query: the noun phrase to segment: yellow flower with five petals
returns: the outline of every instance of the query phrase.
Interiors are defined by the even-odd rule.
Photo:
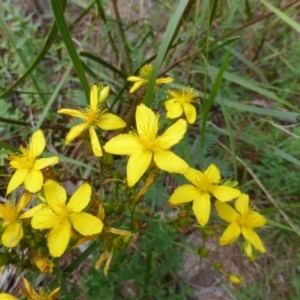
[[[130,157],[127,166],[127,181],[129,186],[134,186],[137,181],[141,178],[148,168],[153,159],[158,168],[171,173],[183,173],[187,171],[189,167],[187,163],[168,149],[179,142],[183,137],[187,128],[187,124],[185,120],[181,119],[179,120],[165,131],[166,132],[157,138],[158,126],[158,118],[151,109],[142,104],[136,108],[136,120],[137,132],[126,134],[121,134],[113,138],[104,145],[104,148],[106,152],[119,155],[129,155]]]
[[[223,202],[229,201],[238,197],[242,193],[237,189],[223,185],[221,185],[221,177],[219,169],[213,163],[203,172],[199,171],[195,169],[191,168],[187,172],[183,174],[192,184],[186,184],[178,187],[171,196],[169,200],[170,204],[181,204],[191,202],[193,201],[193,211],[196,217],[199,224],[203,226],[207,224],[210,215],[211,205],[210,198],[212,193],[214,197]]]
[[[131,76],[127,78],[128,81],[133,82],[134,82],[134,84],[131,88],[129,92],[132,93],[133,93],[140,88],[143,84],[147,84],[149,80],[153,69],[152,65],[146,64],[140,70],[140,77],[136,76]],[[165,83],[169,83],[173,81],[173,78],[171,77],[168,77],[164,78],[160,78],[156,79],[155,84],[157,85]]]
[[[56,300],[60,298],[58,294],[58,293],[60,289],[59,287],[55,289],[51,292],[44,289],[39,293],[38,293],[34,290],[29,282],[24,278],[23,278],[26,290],[27,291],[21,290],[20,293],[21,294],[25,296],[27,300]],[[0,293],[0,300],[18,300],[18,298],[6,293]]]
[[[106,110],[101,109],[100,106],[108,96],[110,90],[109,85],[102,89],[98,89],[97,85],[93,85],[91,89],[90,98],[90,106],[86,110],[62,109],[59,110],[58,113],[65,114],[82,119],[84,122],[78,125],[74,126],[66,136],[66,144],[68,144],[76,138],[84,131],[88,129],[90,134],[91,142],[92,149],[95,156],[100,157],[102,156],[102,151],[101,147],[95,128],[99,128],[103,130],[113,130],[123,128],[126,126],[126,123],[119,117],[111,113],[106,113]]]
[[[67,197],[65,189],[56,182],[52,180],[48,180],[44,185],[44,193],[47,200],[47,206],[41,209],[35,213],[31,221],[32,228],[37,229],[51,229],[47,239],[48,246],[50,254],[54,257],[60,257],[65,252],[71,236],[72,230],[72,225],[82,236],[87,236],[100,233],[103,228],[103,224],[100,219],[90,214],[81,211],[90,203],[92,189],[90,185],[86,183],[80,186],[72,196],[67,204],[66,203]]]
[[[171,118],[171,119],[180,117],[183,113],[184,113],[188,122],[188,123],[193,124],[196,120],[196,108],[191,103],[195,103],[200,101],[195,100],[198,98],[198,94],[193,90],[194,89],[189,87],[181,90],[178,89],[174,90],[168,90],[167,93],[169,97],[169,98],[165,103],[165,107],[167,111],[167,118]]]
[[[24,193],[20,200],[20,201],[17,205],[13,205],[9,203],[1,204],[0,207],[0,218],[3,219],[2,226],[4,229],[2,236],[2,244],[6,247],[15,247],[23,237],[23,230],[22,226],[19,222],[22,217],[20,214],[24,207],[28,204],[31,199],[31,193]]]
[[[51,165],[55,164],[59,162],[59,158],[55,156],[54,157],[37,159],[38,156],[41,155],[45,148],[46,142],[43,134],[41,130],[39,130],[33,133],[30,145],[26,148],[21,146],[20,149],[21,153],[12,154],[7,157],[10,161],[10,167],[16,170],[9,182],[6,194],[9,194],[23,183],[26,190],[32,193],[39,191],[42,187],[44,179],[43,174],[41,170]]]
[[[235,202],[235,209],[225,203],[218,201],[215,202],[215,207],[220,217],[227,222],[230,223],[229,225],[222,235],[220,239],[220,244],[223,245],[230,244],[236,241],[239,237],[242,234],[246,240],[248,240],[258,251],[263,252],[267,252],[259,236],[255,232],[253,228],[263,227],[266,223],[266,219],[261,215],[253,210],[249,204],[249,196],[246,194],[241,194],[239,198]]]

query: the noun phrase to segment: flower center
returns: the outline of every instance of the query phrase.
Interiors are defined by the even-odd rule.
[[[11,167],[15,169],[31,169],[33,166],[35,161],[35,157],[31,156],[31,155],[28,149],[21,146],[20,149],[22,153],[11,154],[9,157]]]
[[[2,217],[4,221],[3,223],[3,227],[5,227],[12,223],[14,223],[17,221],[18,217],[17,211],[15,206],[7,203],[0,206],[0,208],[1,217]]]
[[[85,113],[86,121],[89,126],[93,126],[99,121],[101,116],[104,112],[104,110],[96,109],[94,109],[90,107],[86,109]]]
[[[194,102],[198,102],[196,99],[198,98],[198,94],[195,92],[194,92],[193,88],[192,88],[189,87],[182,90],[180,90],[170,91],[169,94],[170,97],[176,99],[177,102],[182,105],[182,104]]]
[[[241,215],[238,221],[240,225],[247,225],[249,222],[249,217],[252,212],[252,209],[251,208],[247,209],[245,212],[244,211]]]
[[[205,174],[201,174],[200,180],[198,182],[198,187],[201,191],[206,192],[212,192],[212,191],[217,185],[212,182],[209,177],[204,175]]]
[[[140,70],[140,76],[144,79],[148,80],[150,78],[152,71],[153,67],[150,65],[144,65]]]

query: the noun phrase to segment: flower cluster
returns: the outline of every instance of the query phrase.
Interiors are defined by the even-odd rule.
[[[106,201],[93,191],[91,180],[78,186],[77,190],[69,197],[63,184],[63,174],[56,176],[46,175],[45,168],[58,168],[59,159],[57,156],[45,157],[46,140],[41,129],[34,132],[28,147],[20,147],[20,152],[8,155],[10,168],[14,172],[7,186],[6,195],[16,195],[13,191],[22,186],[20,201],[12,199],[0,205],[0,235],[3,247],[11,249],[3,257],[4,265],[16,260],[15,256],[23,251],[29,257],[34,269],[44,273],[51,273],[58,266],[54,258],[61,257],[65,252],[74,248],[85,242],[95,239],[101,242],[102,252],[94,267],[98,268],[105,262],[104,272],[106,276],[114,254],[137,235],[125,229],[118,229],[111,226],[115,220],[124,220],[126,214],[121,215],[126,208],[131,214],[131,230],[139,228],[138,222],[134,222],[136,207],[143,201],[143,196],[153,183],[157,172],[165,172],[179,174],[189,182],[176,188],[170,196],[169,203],[173,206],[183,205],[188,211],[192,211],[198,224],[203,227],[207,226],[211,213],[212,201],[220,218],[230,224],[220,238],[220,245],[226,245],[234,242],[242,235],[245,239],[244,249],[247,256],[252,257],[252,247],[261,252],[266,252],[265,247],[254,229],[265,225],[266,219],[252,208],[248,195],[242,193],[237,187],[237,183],[222,180],[219,168],[212,163],[204,170],[198,170],[189,165],[186,161],[175,153],[173,147],[181,141],[188,130],[188,126],[196,121],[197,116],[196,107],[191,103],[198,103],[198,95],[191,87],[168,90],[165,105],[167,111],[166,118],[177,120],[165,130],[160,131],[160,116],[143,103],[136,106],[134,127],[126,133],[119,133],[101,145],[106,138],[101,135],[99,130],[120,130],[125,128],[126,124],[121,118],[102,107],[109,95],[110,87],[92,85],[90,95],[90,102],[87,108],[77,110],[65,108],[58,110],[59,114],[67,115],[80,119],[81,123],[73,125],[65,138],[67,145],[77,138],[84,139],[84,133],[88,134],[87,142],[94,155],[99,158],[106,184],[115,181],[119,183],[125,181],[124,196],[129,197],[124,201]],[[140,77],[130,76],[127,80],[135,83],[129,92],[133,93],[150,79],[152,68],[149,64],[141,68]],[[57,299],[58,288],[44,296],[37,293],[31,286],[28,281],[24,280],[27,291],[22,294],[29,299]],[[121,181],[123,174],[113,171],[109,171],[118,156],[127,156],[126,179]],[[156,85],[173,82],[173,77],[156,79]],[[16,299],[12,296],[1,293],[0,299]],[[236,282],[241,280],[234,275],[228,275],[229,280]],[[227,203],[235,199],[234,208]],[[22,258],[17,262],[22,267]],[[124,225],[129,225],[125,218]]]

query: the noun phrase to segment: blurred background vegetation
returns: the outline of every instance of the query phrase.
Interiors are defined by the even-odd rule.
[[[181,233],[167,227],[157,218],[143,217],[150,229],[134,245],[117,255],[107,278],[103,274],[103,270],[94,270],[88,259],[78,274],[71,274],[68,279],[72,289],[67,299],[76,299],[81,295],[86,295],[82,299],[286,299],[300,299],[299,255],[300,239],[299,199],[300,135],[300,70],[299,50],[300,46],[300,1],[260,1],[250,0],[208,1],[134,0],[130,1],[102,0],[37,1],[1,0],[0,20],[0,128],[1,194],[3,199],[10,172],[5,158],[8,153],[23,144],[36,128],[42,128],[48,140],[48,151],[59,153],[66,178],[81,177],[87,170],[91,178],[99,175],[98,162],[80,146],[64,147],[64,138],[69,126],[69,118],[55,113],[62,107],[76,108],[86,106],[86,91],[92,83],[111,85],[109,108],[125,119],[128,111],[140,101],[142,96],[129,94],[128,76],[138,73],[139,68],[146,63],[153,63],[164,42],[167,25],[178,5],[185,3],[183,12],[159,71],[160,75],[175,77],[173,87],[191,86],[198,91],[200,98],[197,121],[176,151],[195,167],[202,168],[214,162],[221,170],[224,177],[237,179],[243,192],[249,193],[256,206],[270,221],[260,234],[267,247],[267,254],[261,255],[253,263],[245,260],[237,247],[218,247],[213,237],[196,242],[192,227]],[[170,193],[181,181],[179,176],[158,179],[158,184],[151,188],[145,198],[146,207],[160,214],[164,209]],[[227,264],[229,269],[245,278],[240,286],[231,285],[196,254],[200,245],[210,245],[211,260]],[[150,106],[165,118],[164,105],[166,86],[157,90]],[[153,250],[151,262],[147,261],[149,248]],[[65,19],[59,19],[59,7],[63,10]],[[216,85],[218,74],[223,72],[223,79]],[[71,39],[62,30],[68,28]],[[79,74],[80,67],[86,76]]]

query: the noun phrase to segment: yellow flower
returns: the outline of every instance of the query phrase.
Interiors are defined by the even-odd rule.
[[[41,130],[37,130],[32,136],[31,142],[28,148],[20,147],[21,154],[13,154],[8,157],[10,161],[10,165],[12,169],[16,169],[16,171],[13,175],[8,185],[6,194],[10,193],[24,182],[25,189],[32,193],[39,191],[42,187],[44,178],[43,177],[42,169],[51,165],[59,162],[59,158],[55,156],[55,157],[36,159],[39,155],[41,155],[46,145],[46,142],[43,134]]]
[[[170,196],[169,202],[173,204],[180,204],[189,202],[193,201],[193,211],[196,216],[197,220],[202,226],[206,225],[209,219],[210,212],[211,208],[210,198],[210,194],[213,194],[214,197],[223,202],[229,201],[237,197],[242,193],[237,189],[224,185],[220,185],[221,181],[221,177],[219,169],[212,163],[204,172],[202,172],[192,168],[189,169],[189,171],[183,174],[193,185],[189,184],[182,185],[175,189],[174,193]]]
[[[228,277],[228,279],[232,282],[236,284],[238,284],[242,282],[242,277],[233,275],[231,274],[229,274]]]
[[[165,107],[167,111],[167,118],[171,118],[172,119],[180,117],[183,113],[184,113],[188,122],[188,123],[193,124],[196,120],[196,111],[195,107],[190,103],[195,102],[199,102],[195,99],[198,98],[198,94],[191,88],[184,88],[186,89],[178,90],[171,90],[167,91],[168,96],[169,94],[169,98],[165,103]]]
[[[31,199],[31,194],[27,193],[24,193],[20,200],[20,202],[16,205],[12,205],[7,203],[0,205],[0,217],[3,221],[2,225],[5,229],[2,235],[2,242],[5,247],[15,247],[23,237],[23,230],[22,226],[19,222],[23,215],[19,216],[19,215],[23,208],[28,204]]]
[[[38,293],[34,290],[29,282],[24,278],[23,278],[25,286],[27,291],[20,291],[21,294],[25,296],[27,300],[55,300],[60,298],[58,294],[58,293],[60,289],[59,287],[52,291],[51,293],[44,289],[39,293]]]
[[[150,78],[152,71],[153,68],[152,65],[145,64],[140,70],[140,77],[135,76],[131,76],[127,78],[128,81],[133,82],[134,82],[134,84],[130,90],[130,93],[132,93],[139,89],[143,84],[147,84]],[[167,78],[160,78],[155,80],[156,85],[165,83],[169,83],[173,81],[173,78],[169,77],[165,77]]]
[[[20,295],[21,294],[26,297],[27,300],[56,300],[60,298],[58,294],[58,293],[60,289],[59,287],[54,290],[50,293],[49,291],[45,290],[44,290],[39,293],[38,293],[34,290],[29,282],[24,278],[23,278],[26,289],[26,291],[20,291]],[[18,298],[6,293],[0,293],[0,300],[18,300]]]
[[[83,236],[88,236],[102,232],[103,224],[101,220],[90,214],[81,211],[90,203],[92,190],[90,185],[86,183],[79,187],[70,199],[70,201],[66,204],[67,195],[65,189],[56,182],[52,180],[48,180],[44,185],[44,193],[47,200],[47,206],[36,212],[32,219],[31,224],[34,229],[48,229],[52,228],[47,238],[50,254],[54,257],[60,257],[65,252],[71,236],[72,226]]]
[[[127,166],[127,181],[129,186],[133,186],[142,176],[145,173],[153,159],[159,169],[172,173],[183,173],[187,171],[189,167],[187,163],[176,155],[167,149],[178,143],[183,137],[187,128],[187,124],[185,120],[181,119],[166,130],[164,134],[158,137],[156,136],[158,131],[158,118],[151,109],[142,104],[137,107],[136,114],[136,120],[137,132],[126,134],[121,134],[113,138],[105,144],[104,148],[106,152],[119,155],[129,155],[130,157]]]
[[[34,262],[38,268],[41,272],[41,273],[45,273],[45,274],[49,273],[53,273],[53,267],[56,265],[53,262],[44,256],[40,256],[34,260]]]
[[[242,234],[246,240],[248,240],[258,251],[263,252],[267,252],[262,242],[259,237],[252,228],[255,228],[264,226],[266,222],[265,218],[257,212],[253,211],[253,210],[249,205],[249,196],[246,194],[241,194],[239,198],[235,202],[235,209],[225,203],[218,201],[215,202],[215,207],[220,217],[224,220],[230,224],[222,235],[220,239],[220,244],[223,245],[230,244],[236,241],[239,237]]]
[[[100,157],[102,156],[102,151],[101,147],[95,128],[99,128],[103,130],[113,130],[122,128],[126,126],[126,123],[119,117],[111,113],[107,113],[99,107],[104,101],[108,96],[110,90],[109,85],[101,90],[95,85],[91,86],[90,101],[90,106],[84,111],[80,110],[66,109],[60,109],[57,113],[65,114],[82,119],[84,122],[78,125],[74,126],[66,136],[66,144],[70,143],[84,131],[88,129],[90,134],[91,142],[92,149],[95,156]]]

